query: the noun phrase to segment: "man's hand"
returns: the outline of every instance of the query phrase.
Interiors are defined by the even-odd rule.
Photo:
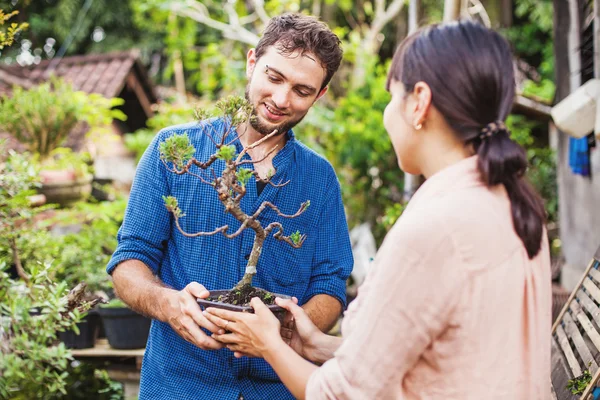
[[[207,298],[210,294],[202,285],[196,282],[192,282],[180,291],[171,291],[171,294],[166,297],[162,307],[166,322],[170,324],[174,331],[187,341],[204,350],[217,350],[223,348],[222,344],[204,333],[200,328],[201,327],[206,329],[213,333],[217,333],[220,328],[215,325],[204,316],[201,309],[196,300],[198,298]]]

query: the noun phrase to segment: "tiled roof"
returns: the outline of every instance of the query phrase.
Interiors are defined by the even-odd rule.
[[[108,97],[115,97],[120,94],[132,69],[140,82],[147,97],[153,103],[157,101],[157,97],[144,69],[139,62],[139,51],[133,51],[65,57],[57,64],[52,65],[53,60],[48,60],[29,66],[10,65],[10,66],[0,65],[0,92],[8,92],[13,85],[28,87],[47,80],[53,74],[71,82],[75,89],[84,91],[88,93],[98,93]]]

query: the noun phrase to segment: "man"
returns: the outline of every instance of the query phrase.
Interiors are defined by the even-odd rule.
[[[195,299],[208,297],[208,290],[232,288],[244,273],[247,258],[252,247],[254,231],[248,229],[235,239],[228,239],[221,235],[187,238],[177,231],[161,197],[173,194],[186,216],[180,220],[187,232],[209,231],[226,224],[237,226],[232,216],[225,213],[215,191],[192,176],[177,176],[168,172],[160,160],[158,146],[169,135],[186,132],[195,148],[197,160],[205,161],[216,150],[212,141],[201,133],[197,123],[166,128],[158,134],[141,159],[132,188],[124,221],[118,235],[119,245],[106,269],[113,277],[116,293],[132,308],[153,318],[142,369],[140,399],[286,399],[292,397],[263,359],[238,358],[210,335],[220,330],[203,316]],[[327,90],[327,85],[341,62],[342,53],[339,39],[316,18],[287,13],[270,21],[256,49],[248,51],[246,96],[254,108],[255,120],[237,130],[244,133],[236,144],[238,151],[277,129],[280,133],[249,152],[251,160],[263,160],[252,165],[262,178],[272,173],[274,182],[291,181],[286,187],[260,186],[251,180],[240,207],[251,215],[263,201],[271,201],[286,213],[294,213],[303,201],[311,200],[311,207],[299,217],[282,221],[286,232],[302,231],[308,237],[299,250],[271,238],[266,240],[253,285],[273,292],[295,296],[317,326],[324,331],[332,327],[345,305],[345,283],[353,264],[347,227],[337,178],[330,164],[296,140],[291,130]],[[274,212],[266,211],[260,216],[263,225],[279,219]],[[216,119],[210,121],[216,131],[221,131],[226,121]],[[262,159],[276,144],[278,151]]]

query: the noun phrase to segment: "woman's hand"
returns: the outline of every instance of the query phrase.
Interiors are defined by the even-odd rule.
[[[303,308],[299,307],[294,300],[286,299],[276,298],[276,304],[288,311],[291,316],[291,336],[288,343],[292,349],[304,358],[312,361],[316,361],[320,358],[319,354],[319,339],[326,335],[319,330],[306,313]]]
[[[284,344],[280,332],[280,322],[260,299],[256,297],[251,299],[250,304],[254,309],[254,314],[250,313],[236,312],[210,307],[205,310],[204,314],[209,321],[226,331],[230,331],[232,333],[218,334],[213,334],[212,337],[218,341],[226,345],[228,349],[234,351],[234,355],[239,358],[245,355],[264,358],[267,353],[275,348],[280,344]]]

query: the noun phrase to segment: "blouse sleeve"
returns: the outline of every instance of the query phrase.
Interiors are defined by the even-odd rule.
[[[371,399],[396,398],[404,377],[415,364],[425,350],[444,330],[458,301],[460,288],[464,281],[464,275],[450,235],[444,234],[440,226],[425,222],[423,218],[409,218],[402,218],[387,236],[370,271],[370,288],[353,314],[352,329],[333,358],[312,374],[307,385],[306,399]]]

